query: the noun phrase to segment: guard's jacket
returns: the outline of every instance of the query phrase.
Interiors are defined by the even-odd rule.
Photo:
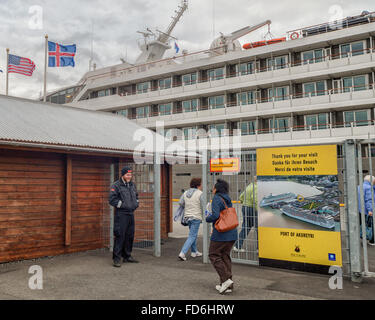
[[[111,186],[109,197],[109,204],[114,207],[115,207],[117,212],[128,214],[132,214],[138,208],[139,204],[138,197],[138,193],[135,184],[131,181],[128,183],[121,178]]]

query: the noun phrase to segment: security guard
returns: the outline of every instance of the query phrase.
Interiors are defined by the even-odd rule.
[[[114,225],[114,236],[115,238],[113,252],[113,265],[116,267],[121,267],[121,258],[123,258],[123,262],[128,262],[137,263],[138,261],[134,259],[131,255],[133,245],[135,229],[134,216],[134,211],[139,207],[138,195],[136,186],[132,181],[132,172],[131,168],[126,166],[121,171],[121,178],[111,186],[109,197],[109,204],[115,208]]]

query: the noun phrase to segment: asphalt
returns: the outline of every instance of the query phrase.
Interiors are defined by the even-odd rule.
[[[111,252],[105,249],[73,254],[10,263],[0,264],[0,299],[43,299],[48,300],[67,299],[134,300],[228,300],[270,300],[353,299],[357,300],[374,299],[375,285],[375,278],[365,278],[362,283],[353,283],[348,279],[344,279],[342,290],[330,290],[328,284],[330,275],[324,275],[239,264],[233,264],[233,272],[235,284],[234,293],[220,296],[214,288],[218,282],[218,277],[211,264],[202,264],[202,258],[193,258],[189,257],[187,261],[181,261],[176,257],[185,239],[181,237],[167,239],[162,246],[162,258],[154,257],[151,250],[134,249],[133,256],[141,262],[137,264],[131,263],[124,263],[120,269],[112,266]],[[29,267],[35,265],[41,266],[43,271],[43,290],[30,290],[29,285],[29,279],[33,275],[28,273]],[[201,236],[197,247],[202,248]]]

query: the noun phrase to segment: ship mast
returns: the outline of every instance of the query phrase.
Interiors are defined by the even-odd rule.
[[[162,59],[166,50],[170,49],[171,47],[169,44],[169,39],[172,38],[171,34],[176,25],[188,7],[188,0],[182,0],[181,4],[178,9],[178,11],[175,11],[176,15],[172,19],[170,24],[165,32],[162,32],[158,30],[159,36],[156,38],[155,34],[151,30],[147,28],[147,32],[136,31],[144,36],[143,41],[139,45],[142,52],[138,57],[135,64],[140,64]],[[150,36],[154,36],[154,40],[149,40]]]

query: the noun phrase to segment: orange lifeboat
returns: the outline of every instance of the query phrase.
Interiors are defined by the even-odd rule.
[[[243,47],[245,50],[250,49],[273,44],[286,41],[286,37],[281,37],[283,38],[278,38],[267,40],[260,41],[251,43],[244,44]]]

